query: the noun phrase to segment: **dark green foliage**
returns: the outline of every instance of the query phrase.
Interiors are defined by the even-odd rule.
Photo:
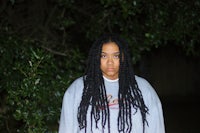
[[[57,57],[43,49],[38,47],[32,43],[28,41],[24,42],[16,38],[9,37],[11,38],[5,38],[0,40],[1,45],[0,47],[1,51],[0,70],[0,90],[1,96],[0,105],[0,119],[1,117],[0,126],[0,133],[9,132],[32,133],[56,132],[59,118],[62,99],[64,93],[69,84],[77,77],[83,73],[83,60],[84,58],[79,51],[75,50],[71,50],[67,56],[60,62]]]
[[[0,29],[4,28],[13,29],[5,32],[7,32],[16,34],[23,38],[36,41],[41,43],[43,47],[51,48],[64,53],[66,49],[76,46],[85,50],[89,48],[92,41],[103,33],[111,32],[120,34],[127,39],[130,44],[132,49],[132,53],[134,53],[134,61],[139,60],[142,52],[149,51],[154,47],[158,47],[168,45],[178,45],[188,55],[199,56],[200,51],[199,44],[200,19],[199,17],[200,1],[192,0],[193,1],[179,0],[164,1],[156,0],[147,1],[139,0],[63,0],[48,0],[34,1],[26,0],[20,1],[10,0],[10,2],[6,2],[6,0],[2,0],[0,4]]]

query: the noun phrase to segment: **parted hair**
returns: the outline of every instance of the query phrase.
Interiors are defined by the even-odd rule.
[[[146,114],[148,113],[148,109],[145,104],[143,98],[142,94],[137,84],[131,61],[128,45],[126,41],[117,35],[113,34],[105,34],[95,41],[92,46],[89,52],[88,60],[84,78],[83,77],[84,86],[82,95],[82,99],[78,108],[78,112],[77,116],[80,129],[84,129],[87,133],[87,114],[89,114],[91,118],[90,117],[91,123],[91,130],[94,123],[97,129],[98,127],[97,125],[99,121],[101,123],[103,131],[106,125],[109,133],[110,133],[110,114],[104,81],[101,69],[100,68],[100,62],[103,43],[104,44],[111,42],[116,43],[119,48],[120,54],[119,78],[118,82],[119,82],[118,102],[119,106],[118,120],[117,124],[118,124],[118,132],[130,133],[132,129],[132,118],[134,114],[131,108],[133,108],[140,111],[142,117],[143,131],[144,133],[145,129],[145,124],[147,124]],[[91,112],[87,112],[89,107],[91,107]]]

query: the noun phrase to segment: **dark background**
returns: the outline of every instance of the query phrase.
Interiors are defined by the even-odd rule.
[[[159,96],[162,102],[166,129],[166,133],[196,133],[200,131],[199,124],[200,117],[199,112],[200,80],[199,76],[200,72],[200,42],[199,38],[200,34],[200,1],[174,0],[169,1],[161,0],[151,0],[147,1],[137,0],[84,0],[80,1],[76,0],[1,0],[0,3],[0,100],[0,132],[4,133],[21,132],[28,132],[32,133],[45,132],[52,133],[56,132],[58,127],[61,104],[64,92],[71,82],[76,78],[83,74],[88,51],[94,40],[100,35],[104,33],[117,33],[129,41],[132,58],[136,74],[143,77],[148,80],[155,89]]]
[[[200,109],[198,107],[200,103],[199,96],[199,92],[200,88],[199,81],[200,65],[199,58],[194,58],[188,57],[183,54],[178,47],[172,47],[167,47],[155,49],[150,53],[145,54],[140,64],[141,71],[142,71],[141,75],[149,80],[150,82],[156,90],[160,98],[163,105],[163,109],[164,113],[166,130],[167,133],[195,133],[199,132],[198,122],[200,117],[199,114]]]

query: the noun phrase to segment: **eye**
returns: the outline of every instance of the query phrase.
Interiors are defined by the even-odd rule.
[[[106,58],[106,55],[103,55],[102,53],[101,58]]]
[[[120,58],[119,55],[114,55],[114,58],[119,59]]]

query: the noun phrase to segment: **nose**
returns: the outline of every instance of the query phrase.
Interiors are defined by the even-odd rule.
[[[109,57],[107,61],[108,64],[113,64],[113,60],[112,57]]]

